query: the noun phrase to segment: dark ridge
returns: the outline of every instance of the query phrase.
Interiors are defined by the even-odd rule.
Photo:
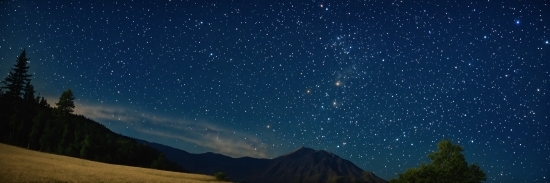
[[[178,163],[187,170],[196,173],[212,175],[217,172],[224,172],[228,176],[230,181],[246,183],[269,183],[288,182],[305,183],[338,182],[377,183],[386,183],[388,182],[378,177],[374,173],[363,170],[352,163],[330,152],[303,147],[291,152],[273,159],[261,159],[248,157],[234,158],[219,154],[211,153],[194,154],[181,150],[160,144],[143,141],[139,141],[155,148],[164,153],[169,159]]]

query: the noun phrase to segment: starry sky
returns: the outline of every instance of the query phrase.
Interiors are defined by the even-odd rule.
[[[443,139],[449,139],[463,147],[468,163],[477,162],[487,174],[489,182],[546,182],[550,180],[550,42],[550,6],[548,1],[539,0],[517,1],[418,1],[410,0],[330,1],[309,0],[299,1],[186,1],[172,0],[146,1],[52,1],[0,0],[0,72],[6,75],[23,49],[27,49],[34,88],[53,105],[67,88],[72,88],[76,98],[76,112],[95,120],[117,133],[179,148],[193,153],[214,152],[236,157],[274,158],[303,146],[330,151],[387,180],[411,167],[430,160],[425,155],[436,150],[436,143]]]

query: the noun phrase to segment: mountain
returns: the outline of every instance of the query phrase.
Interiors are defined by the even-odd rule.
[[[272,182],[294,182],[298,183],[303,182],[319,183],[326,182],[387,182],[377,177],[371,172],[366,172],[349,161],[341,158],[335,154],[325,151],[312,149],[303,147],[293,152],[273,159],[268,168],[263,171],[259,174],[253,175],[246,180],[249,182],[263,182],[267,183]],[[363,177],[365,174],[365,180]]]
[[[223,172],[233,181],[244,181],[249,175],[253,175],[257,173],[257,170],[264,170],[269,163],[269,159],[260,159],[248,157],[234,158],[227,156],[210,152],[199,154],[192,154],[185,151],[160,144],[139,140],[138,143],[142,143],[150,146],[162,152],[170,160],[176,162],[180,165],[185,165],[185,169],[190,172],[211,175],[217,172]]]
[[[184,168],[191,172],[212,175],[217,172],[225,172],[231,181],[251,183],[261,182],[262,183],[290,182],[303,183],[339,182],[376,183],[388,183],[371,172],[365,171],[355,165],[351,162],[340,157],[330,152],[303,147],[285,155],[272,159],[261,159],[248,157],[234,158],[219,154],[211,153],[194,154],[178,149],[156,143],[152,143],[140,140],[139,142],[146,144],[162,152],[170,160],[176,162]]]

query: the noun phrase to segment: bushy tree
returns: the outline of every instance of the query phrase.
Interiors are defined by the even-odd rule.
[[[450,140],[443,140],[438,143],[438,151],[428,155],[432,162],[427,164],[422,163],[419,168],[408,168],[403,174],[399,174],[399,178],[390,180],[390,183],[431,183],[435,182],[442,183],[478,183],[486,180],[486,175],[476,163],[469,166],[464,157],[462,146],[452,144]]]
[[[6,86],[2,86],[3,89],[7,89],[5,95],[16,97],[21,97],[23,93],[24,87],[24,86],[30,82],[30,77],[33,75],[28,74],[29,65],[28,67],[27,64],[30,59],[26,57],[26,52],[24,49],[23,52],[17,57],[16,62],[13,68],[9,71],[8,76],[1,82]]]
[[[170,170],[170,161],[161,153],[160,152],[156,160],[153,161],[151,165],[151,168],[162,170]]]
[[[71,89],[66,90],[68,91],[63,92],[60,98],[58,103],[56,103],[57,107],[58,110],[63,114],[71,113],[73,112],[75,107],[74,102],[74,100],[75,98]]]
[[[214,174],[214,176],[217,180],[226,181],[228,180],[228,178],[224,172],[218,172]]]

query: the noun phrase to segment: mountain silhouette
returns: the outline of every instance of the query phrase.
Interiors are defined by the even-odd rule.
[[[209,152],[200,154],[193,154],[185,151],[160,144],[139,140],[139,142],[149,145],[164,153],[168,159],[177,163],[190,172],[204,174],[212,175],[217,172],[224,172],[231,181],[246,183],[277,183],[281,182],[296,183],[322,183],[326,182],[359,183],[387,183],[387,181],[377,177],[374,173],[362,170],[351,162],[342,158],[330,152],[303,147],[292,152],[273,159],[263,159],[247,157],[234,158],[219,154]]]
[[[249,182],[274,182],[291,182],[300,183],[304,182],[311,183],[338,182],[386,182],[386,181],[377,177],[371,172],[366,172],[349,161],[341,158],[335,154],[325,151],[312,149],[303,147],[293,152],[273,159],[270,164],[263,172],[251,176],[246,180]],[[364,180],[363,175],[365,175],[366,180]]]

